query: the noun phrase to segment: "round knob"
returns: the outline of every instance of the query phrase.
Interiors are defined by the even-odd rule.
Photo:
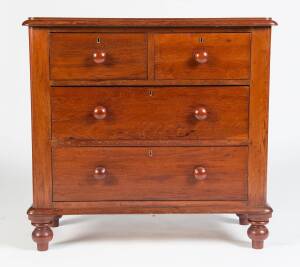
[[[106,58],[106,53],[104,51],[100,51],[98,52],[94,52],[93,55],[93,61],[98,64],[104,63]]]
[[[106,173],[107,173],[105,168],[103,167],[96,167],[94,171],[94,178],[97,179],[104,179],[106,177]]]
[[[200,64],[203,64],[207,62],[208,60],[208,53],[205,51],[197,51],[199,52],[195,52],[194,57],[195,61]]]
[[[204,107],[199,107],[195,109],[194,114],[195,118],[198,120],[205,120],[207,118],[208,114],[207,109]]]
[[[207,178],[207,172],[205,168],[203,167],[196,167],[194,170],[194,175],[195,179],[199,180],[203,180]]]
[[[94,108],[93,115],[95,119],[100,120],[104,119],[106,116],[107,115],[107,111],[105,107],[102,106],[98,106]]]

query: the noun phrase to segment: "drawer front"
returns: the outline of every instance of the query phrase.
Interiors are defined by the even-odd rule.
[[[130,148],[124,147],[102,148],[90,147],[81,148],[71,147],[65,148],[60,147],[53,149],[53,201],[90,201],[113,200],[247,200],[247,157],[248,151],[247,147],[195,147],[191,148],[165,147],[156,147],[150,148],[140,147]]]
[[[248,141],[248,103],[249,91],[248,87],[168,87],[160,88],[154,87],[150,88],[132,87],[114,87],[82,88],[52,87],[52,138],[59,141],[78,140],[108,140],[112,141],[123,140],[208,140]]]
[[[147,40],[145,34],[141,33],[131,33],[129,34],[115,33],[53,33],[50,36],[50,78],[53,80],[100,80],[104,79],[108,80],[119,79],[147,79]]]
[[[250,33],[177,33],[175,34],[159,34],[155,35],[155,75],[156,79],[166,80],[181,79],[185,80],[194,79],[249,79],[250,73]]]

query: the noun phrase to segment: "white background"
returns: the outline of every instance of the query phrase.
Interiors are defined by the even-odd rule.
[[[0,4],[1,33],[0,52],[0,194],[0,266],[64,266],[88,266],[152,266],[261,266],[275,263],[287,266],[300,266],[300,229],[299,224],[300,178],[299,139],[300,135],[299,118],[300,95],[299,80],[300,75],[299,10],[296,0],[274,1],[235,1],[231,0],[221,1],[210,0],[206,1],[150,0],[65,1],[61,0],[41,1],[2,0]],[[274,215],[269,225],[270,235],[264,250],[252,250],[246,232],[247,227],[238,225],[235,215],[152,215],[124,216],[65,216],[62,221],[62,226],[54,230],[54,239],[50,245],[50,251],[43,253],[37,252],[31,238],[32,228],[25,214],[31,203],[31,141],[28,36],[26,27],[21,27],[21,22],[30,16],[98,17],[273,17],[280,25],[273,28],[272,43],[271,74],[269,154],[269,202],[274,209]]]

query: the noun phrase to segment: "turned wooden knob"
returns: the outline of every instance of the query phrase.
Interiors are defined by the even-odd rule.
[[[102,106],[98,106],[94,108],[93,115],[95,119],[100,120],[104,119],[106,116],[107,115],[107,111],[105,107]]]
[[[92,56],[93,56],[93,61],[98,64],[104,63],[106,58],[106,53],[104,51],[100,51],[98,52],[94,52]]]
[[[194,112],[194,115],[197,120],[205,120],[207,118],[208,114],[207,109],[204,107],[197,107]]]
[[[203,180],[207,178],[207,172],[205,168],[203,167],[199,167],[201,166],[197,167],[194,170],[194,175],[195,179],[199,180]]]
[[[94,171],[94,178],[97,179],[104,179],[106,176],[107,172],[105,168],[100,166],[98,167],[96,167]]]
[[[203,50],[204,51],[198,51],[194,53],[194,58],[197,63],[202,64],[206,63],[208,60],[208,54],[207,52]]]

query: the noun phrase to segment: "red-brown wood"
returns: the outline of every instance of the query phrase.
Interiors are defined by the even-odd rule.
[[[98,52],[94,52],[93,55],[93,59],[95,63],[100,64],[105,62],[106,58],[106,52],[102,51],[96,51]]]
[[[278,24],[270,18],[50,18],[32,17],[22,23],[31,27],[231,27],[264,27],[276,25]]]
[[[79,33],[52,33],[50,36],[50,77],[54,80],[67,80],[72,79],[76,80],[131,79],[147,79],[147,42],[146,35],[142,33]]]
[[[242,225],[247,225],[249,224],[248,215],[246,214],[237,214],[237,215],[239,218],[239,224]]]
[[[118,147],[127,146],[165,146],[163,147],[182,146],[192,147],[195,146],[242,146],[249,145],[249,141],[247,140],[242,141],[238,140],[224,140],[226,139],[218,140],[204,140],[200,139],[188,140],[115,140],[117,141],[111,140],[80,140],[70,138],[66,140],[52,140],[52,145],[56,147],[57,146],[61,147],[63,146],[67,147],[72,146],[85,147],[85,146],[89,147],[98,146],[114,146]]]
[[[100,167],[96,167],[94,171],[94,178],[97,179],[102,179],[106,178],[107,174],[106,168],[101,166]]]
[[[207,175],[207,171],[206,168],[205,168],[201,166],[194,168],[194,175],[195,179],[199,180],[203,180],[206,179],[208,174]]]
[[[205,49],[200,50],[202,51],[198,51],[194,53],[194,58],[197,63],[202,64],[207,63],[208,61],[208,54],[205,50]]]
[[[66,141],[71,140],[134,140],[234,140],[242,142],[248,140],[248,98],[249,92],[248,87],[181,87],[147,88],[125,87],[119,88],[115,87],[93,88],[72,88],[54,87],[52,91],[52,117],[53,139]],[[94,118],[93,111],[96,106],[103,106],[106,110],[106,116],[102,121]],[[205,107],[208,117],[204,119],[203,109],[195,115],[195,111],[201,107]]]
[[[93,111],[93,115],[95,119],[100,120],[101,120],[105,119],[107,115],[107,111],[105,107],[103,106],[96,106]]]
[[[118,200],[247,200],[247,192],[246,179],[247,175],[247,147],[241,147],[221,148],[217,147],[205,148],[165,148],[161,147],[145,148],[104,148],[56,148],[53,152],[53,195],[54,201],[83,201]],[[105,168],[105,179],[95,179],[94,169],[99,166]],[[207,176],[204,180],[204,172],[197,166],[205,166]],[[198,167],[199,173],[195,173],[194,169]]]
[[[154,33],[150,32],[147,32],[147,36],[148,54],[148,67],[147,65],[148,73],[148,80],[146,80],[146,82],[157,82],[153,79],[155,79],[155,69],[154,60],[155,54],[154,37]],[[144,81],[142,81],[144,85],[145,81]],[[157,84],[161,85],[160,83]]]
[[[53,202],[53,208],[49,209],[36,209],[30,208],[28,212],[29,214],[40,215],[56,215],[63,214],[67,215],[82,214],[152,214],[172,213],[174,214],[185,213],[236,213],[240,212],[245,214],[265,216],[271,217],[272,210],[269,206],[257,207],[250,207],[247,201],[240,201],[236,200],[232,201],[197,201],[193,200],[189,201],[158,201],[104,201],[72,202],[73,201],[65,202]]]
[[[218,86],[223,85],[221,86],[232,85],[230,86],[239,85],[241,86],[246,85],[250,85],[250,81],[245,79],[239,80],[228,79],[226,80],[206,80],[208,79],[202,80],[150,80],[154,78],[149,76],[148,80],[99,80],[95,81],[89,80],[84,80],[80,81],[74,80],[50,81],[50,86],[110,86],[208,86],[206,85],[214,86]]]
[[[58,227],[59,225],[59,221],[62,216],[60,215],[58,216],[54,216],[53,219],[51,226],[52,227]]]
[[[48,245],[50,241],[51,241],[53,237],[53,233],[50,227],[53,223],[53,219],[56,217],[46,214],[48,215],[34,214],[34,209],[29,209],[28,214],[29,220],[31,220],[31,224],[36,227],[32,233],[32,238],[34,242],[36,242],[38,251],[44,251],[48,250]],[[46,209],[41,209],[44,210]]]
[[[33,29],[29,29],[30,51],[30,56],[31,66],[30,70],[31,82],[31,103],[32,125],[32,138],[33,188],[33,208],[50,208],[52,205],[52,184],[51,151],[51,116],[50,93],[49,79],[48,75],[49,71],[48,58],[49,58],[48,35],[49,34],[47,29]]]
[[[48,250],[48,243],[52,240],[53,236],[53,233],[50,227],[48,226],[37,226],[34,230],[32,234],[32,238],[37,244],[37,250],[41,251],[45,251]]]
[[[249,79],[250,75],[250,59],[251,37],[250,33],[175,33],[173,34],[168,33],[164,34],[155,34],[155,78],[161,80],[184,79]]]
[[[207,119],[208,113],[207,109],[205,107],[201,106],[202,107],[197,107],[194,112],[194,114],[195,118],[201,121],[202,120],[203,120]]]
[[[249,124],[249,136],[251,144],[249,147],[249,170],[248,174],[249,196],[249,205],[265,205],[266,201],[267,171],[268,130],[268,113],[269,93],[270,43],[271,33],[270,29],[255,29],[252,34],[252,43],[251,56],[252,71],[250,95],[249,112],[250,119]]]
[[[257,249],[261,249],[263,248],[264,240],[268,237],[269,233],[267,228],[265,226],[266,222],[255,222],[249,221],[251,222],[251,226],[248,229],[247,233],[250,239],[251,237],[252,241],[252,248]]]
[[[198,213],[237,213],[241,225],[251,223],[248,232],[253,248],[260,249],[268,235],[267,224],[273,210],[267,205],[266,190],[269,68],[271,26],[277,24],[270,19],[259,18],[211,19],[99,19],[33,18],[23,23],[29,25],[31,72],[33,158],[33,207],[28,210],[28,216],[35,228],[32,236],[39,250],[46,250],[53,235],[50,227],[58,227],[60,216],[70,214]]]

